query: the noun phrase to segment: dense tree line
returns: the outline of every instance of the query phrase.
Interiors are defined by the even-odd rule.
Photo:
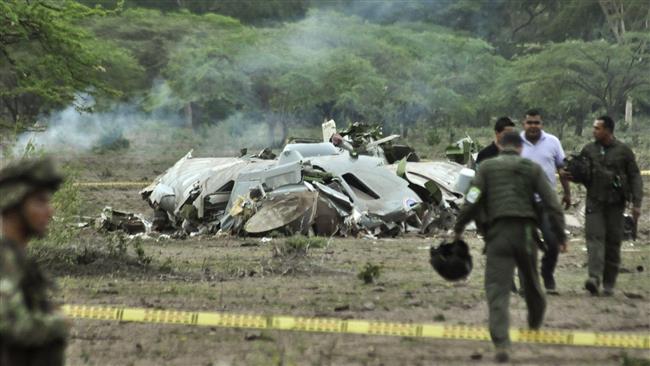
[[[632,0],[491,0],[372,2],[345,0],[314,0],[268,1],[173,0],[91,1],[7,0],[0,5],[0,118],[9,123],[30,123],[39,116],[73,102],[76,92],[90,93],[100,101],[96,108],[107,107],[116,100],[137,102],[143,110],[157,110],[184,119],[189,125],[216,124],[233,116],[267,123],[271,130],[285,132],[291,124],[314,125],[329,117],[344,122],[357,120],[380,123],[390,129],[435,126],[485,125],[496,115],[515,113],[532,106],[542,109],[548,121],[581,134],[584,121],[594,114],[607,112],[620,119],[630,103],[638,114],[650,114],[650,3]]]

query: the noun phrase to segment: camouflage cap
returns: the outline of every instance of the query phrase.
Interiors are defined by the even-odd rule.
[[[27,195],[37,189],[45,189],[53,191],[57,190],[63,180],[63,176],[58,171],[50,158],[37,158],[21,159],[11,163],[5,167],[0,172],[0,211],[4,211],[21,203]]]

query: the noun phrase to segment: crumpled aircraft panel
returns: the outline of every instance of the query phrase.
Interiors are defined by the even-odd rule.
[[[410,162],[406,164],[406,170],[407,178],[412,182],[423,186],[429,180],[435,182],[442,191],[445,200],[454,200],[464,197],[463,193],[456,190],[456,183],[464,166],[453,162],[439,161],[428,161],[426,162]],[[386,166],[389,171],[396,172],[398,164]]]
[[[381,159],[363,155],[353,158],[345,151],[338,155],[314,157],[309,159],[313,167],[319,167],[337,177],[356,207],[360,211],[379,216],[384,216],[399,210],[409,211],[415,205],[422,202],[418,195],[409,188],[407,182],[383,168],[383,163]]]

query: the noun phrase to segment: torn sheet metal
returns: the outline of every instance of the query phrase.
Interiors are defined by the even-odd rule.
[[[408,183],[383,168],[384,164],[382,159],[362,155],[355,158],[351,157],[347,151],[343,151],[339,155],[314,157],[310,159],[311,165],[315,168],[331,173],[343,187],[344,192],[359,211],[364,212],[371,212],[378,216],[384,216],[398,210],[410,210],[422,201],[417,194],[408,188]]]
[[[308,234],[310,228],[315,214],[318,196],[317,192],[304,191],[302,192],[293,192],[269,197],[268,199],[260,203],[260,207],[256,213],[248,220],[244,227],[245,232],[252,234],[262,234],[286,227],[290,227],[291,231],[289,235],[295,233]]]
[[[439,212],[432,209],[413,188],[421,186],[431,191],[440,186],[445,198],[450,200],[462,198],[462,194],[453,191],[459,165],[439,163],[408,163],[404,173],[408,181],[397,176],[392,166],[386,166],[385,158],[365,155],[355,155],[328,142],[287,144],[277,159],[241,158],[192,158],[191,151],[140,193],[155,210],[156,228],[168,223],[187,234],[215,232],[258,235],[277,230],[284,232],[325,235],[355,235],[392,236],[436,222]],[[389,143],[396,137],[390,136],[384,139],[376,139],[372,146]],[[162,212],[167,216],[168,222],[161,216]]]
[[[167,213],[172,222],[179,222],[180,216],[185,219],[194,218],[200,221],[206,214],[206,209],[225,210],[224,202],[230,202],[230,193],[235,181],[241,173],[261,168],[275,164],[274,160],[232,158],[193,158],[191,150],[173,166],[155,180],[151,185],[140,192],[143,198],[147,200],[154,209],[161,209]],[[185,204],[190,204],[194,208],[187,206]]]
[[[95,223],[96,228],[111,231],[121,230],[129,234],[143,233],[147,233],[151,231],[151,223],[149,222],[141,215],[136,214],[124,211],[115,210],[107,206],[102,211],[100,216]]]
[[[406,164],[406,176],[409,181],[415,183],[424,187],[427,181],[433,181],[441,190],[443,195],[443,199],[448,202],[453,202],[459,205],[462,201],[464,194],[456,189],[462,170],[466,168],[458,163],[441,161],[431,161],[429,162],[410,162]],[[391,171],[397,173],[398,164],[394,164],[385,167]]]

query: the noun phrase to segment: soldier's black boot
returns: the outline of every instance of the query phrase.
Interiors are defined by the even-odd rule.
[[[556,288],[556,283],[553,275],[551,274],[543,277],[543,280],[546,291],[547,294],[554,295],[558,295],[559,293]]]
[[[505,363],[509,362],[509,353],[507,349],[505,348],[497,347],[496,351],[495,360],[498,363]]]
[[[597,296],[599,291],[599,283],[598,279],[591,277],[585,282],[585,289],[589,291],[592,296]]]

